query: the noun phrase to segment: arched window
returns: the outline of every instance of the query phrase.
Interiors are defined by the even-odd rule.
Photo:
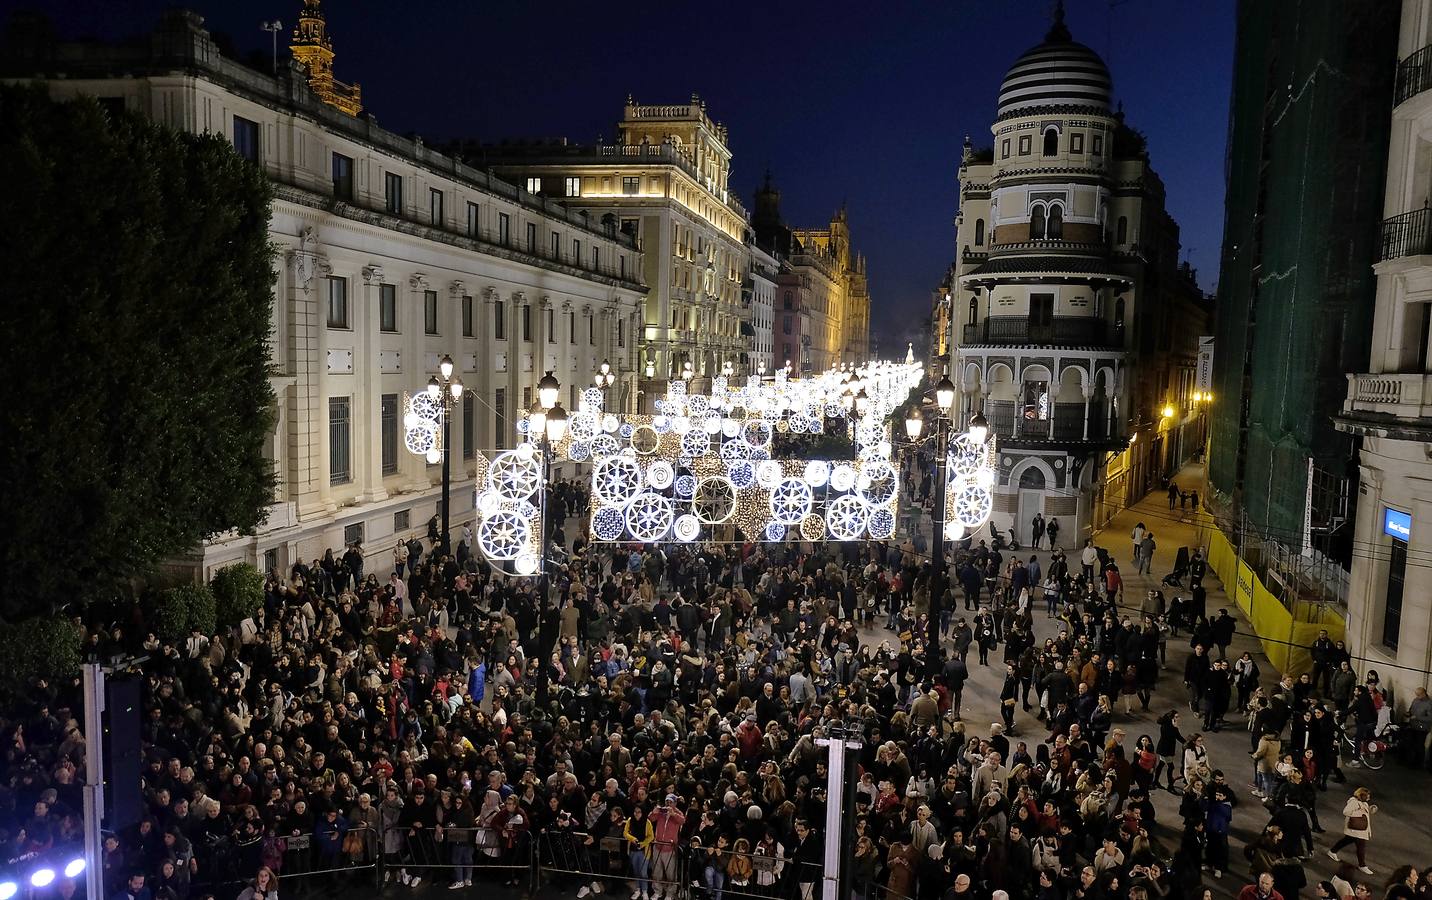
[[[1046,229],[1047,233],[1046,236],[1050,239],[1058,239],[1062,238],[1062,206],[1058,204],[1051,204],[1048,212]]]
[[[1126,216],[1121,216],[1117,221],[1115,242],[1119,245],[1124,245],[1127,241],[1128,221]]]
[[[972,325],[976,324],[978,312],[978,299],[976,295],[971,295],[969,300],[968,315],[968,323]]]
[[[1057,128],[1053,127],[1049,127],[1044,133],[1043,140],[1042,155],[1045,157],[1052,157],[1057,155],[1058,139],[1059,134]]]
[[[1034,206],[1031,212],[1030,235],[1031,239],[1041,239],[1045,237],[1045,209],[1042,204]]]
[[[1115,303],[1114,324],[1116,329],[1122,329],[1124,326],[1125,310],[1125,300],[1122,298],[1118,298]]]
[[[983,246],[985,233],[985,224],[983,219],[977,219],[975,226],[974,244],[977,246]]]

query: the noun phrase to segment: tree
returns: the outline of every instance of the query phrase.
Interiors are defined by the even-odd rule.
[[[6,262],[5,302],[0,305],[0,337],[6,349],[0,404],[0,531],[6,535],[0,569],[0,616],[12,621],[31,615],[51,615],[68,604],[114,594],[150,573],[158,561],[190,550],[206,536],[232,529],[250,530],[261,522],[274,482],[263,449],[272,422],[268,343],[273,275],[267,233],[271,193],[262,171],[238,156],[222,137],[180,133],[131,114],[107,113],[90,99],[57,104],[34,88],[0,87],[0,162],[7,174],[6,211],[0,218],[0,258]]]
[[[246,563],[237,563],[218,569],[210,585],[215,607],[214,618],[218,625],[229,627],[237,625],[247,617],[256,616],[264,603],[264,577],[255,567]]]

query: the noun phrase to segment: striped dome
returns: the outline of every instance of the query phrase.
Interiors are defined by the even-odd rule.
[[[1102,59],[1087,46],[1074,42],[1060,15],[1044,41],[1023,54],[1006,73],[999,94],[998,113],[1001,117],[1007,114],[1039,107],[1067,105],[1097,107],[1106,111],[1110,106],[1112,86],[1110,74]]]

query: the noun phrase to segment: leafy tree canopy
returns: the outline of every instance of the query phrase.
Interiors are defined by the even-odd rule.
[[[267,234],[271,194],[266,178],[220,137],[183,134],[134,115],[105,113],[92,99],[57,104],[36,88],[0,87],[0,163],[7,175],[5,214],[0,216],[0,256],[7,276],[0,316],[0,346],[6,347],[0,393],[0,530],[5,536],[0,574],[0,615],[9,621],[53,613],[68,604],[110,594],[151,572],[157,561],[189,551],[208,534],[256,527],[272,494],[272,474],[262,449],[273,418],[268,372],[272,269]]]

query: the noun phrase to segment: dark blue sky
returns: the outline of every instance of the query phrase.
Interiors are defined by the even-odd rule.
[[[767,166],[781,189],[784,213],[793,226],[818,226],[846,201],[856,246],[869,257],[873,329],[891,344],[914,338],[934,287],[953,255],[957,165],[963,135],[988,146],[998,84],[1014,57],[1043,38],[1053,4],[1044,0],[885,0],[632,4],[526,0],[394,3],[390,0],[327,0],[324,5],[336,49],[338,78],[362,83],[365,103],[383,125],[399,132],[418,131],[431,139],[565,136],[577,142],[610,135],[628,92],[642,103],[682,102],[695,91],[731,130],[733,185],[747,205]],[[1152,162],[1166,184],[1170,211],[1182,227],[1183,245],[1207,289],[1215,283],[1223,210],[1223,174],[1234,26],[1234,1],[1067,0],[1067,20],[1074,37],[1106,57],[1129,123],[1147,134]],[[65,36],[123,37],[149,30],[168,3],[163,0],[69,0],[55,5],[0,0],[0,6],[45,6]],[[276,17],[292,28],[299,0],[189,0],[214,31],[227,32],[243,51],[269,48],[259,22]]]

